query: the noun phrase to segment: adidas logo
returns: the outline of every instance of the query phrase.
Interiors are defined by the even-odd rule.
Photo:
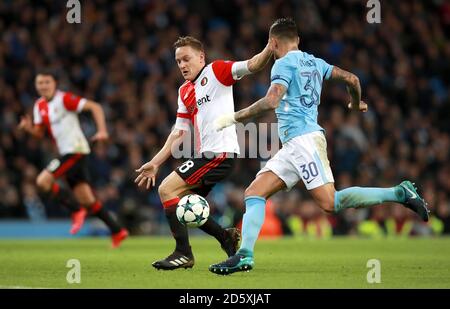
[[[170,263],[175,266],[179,266],[185,264],[189,261],[187,257],[183,256],[183,257],[178,258],[169,262]]]

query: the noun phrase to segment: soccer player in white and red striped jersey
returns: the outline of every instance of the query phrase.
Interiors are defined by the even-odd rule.
[[[33,113],[33,121],[29,115],[22,117],[19,127],[35,137],[40,138],[44,137],[46,130],[56,144],[60,157],[51,161],[45,169],[38,175],[36,183],[41,192],[45,195],[68,207],[71,212],[72,222],[71,234],[75,234],[80,230],[89,211],[105,222],[111,231],[113,247],[118,247],[123,240],[128,236],[127,230],[121,227],[95,196],[89,182],[89,172],[86,161],[90,150],[89,144],[81,129],[78,117],[78,113],[85,111],[91,112],[97,127],[97,133],[90,139],[94,142],[106,141],[108,136],[103,109],[100,104],[80,97],[71,93],[58,90],[56,78],[52,71],[44,70],[36,75],[35,82],[36,90],[41,97],[35,102]],[[64,176],[73,192],[59,185],[55,180]]]
[[[229,112],[234,112],[233,84],[243,76],[259,71],[267,64],[272,55],[271,47],[267,45],[260,53],[248,60],[239,62],[218,60],[206,65],[204,48],[201,42],[193,37],[188,36],[179,38],[174,45],[176,62],[185,80],[184,84],[179,88],[177,118],[174,129],[169,136],[164,146],[153,159],[142,166],[137,170],[139,174],[135,181],[140,186],[150,187],[155,185],[155,179],[160,166],[170,157],[172,147],[180,144],[181,140],[192,123],[194,132],[195,153],[200,155],[186,161],[167,177],[163,181],[159,187],[159,193],[176,245],[174,252],[167,257],[152,264],[156,269],[164,269],[189,268],[194,266],[194,258],[189,242],[187,228],[178,221],[175,211],[179,200],[182,196],[192,192],[206,196],[216,183],[220,182],[232,172],[234,157],[240,153],[236,131],[234,125],[219,132],[214,129],[213,123],[216,117]],[[236,228],[224,229],[210,217],[200,229],[213,236],[217,239],[228,256],[235,254],[240,238],[240,233]]]

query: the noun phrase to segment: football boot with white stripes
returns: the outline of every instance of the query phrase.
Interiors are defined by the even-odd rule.
[[[152,262],[152,266],[159,270],[172,270],[180,268],[185,268],[185,269],[193,267],[195,262],[192,254],[190,255],[185,255],[176,251],[164,259],[158,261]]]

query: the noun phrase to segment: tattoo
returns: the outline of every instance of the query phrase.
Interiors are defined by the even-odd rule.
[[[260,115],[270,110],[277,108],[280,101],[286,92],[287,88],[280,84],[272,84],[269,89],[265,97],[262,98],[250,106],[235,113],[235,117],[236,121],[240,122],[245,119]]]
[[[334,67],[331,74],[331,79],[334,80],[343,81],[347,84],[348,88],[348,91],[352,98],[352,104],[355,106],[359,106],[359,102],[361,101],[361,88],[359,80],[357,76],[347,71],[343,70],[336,66],[334,66]]]

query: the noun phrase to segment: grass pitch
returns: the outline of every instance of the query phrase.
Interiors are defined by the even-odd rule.
[[[0,288],[22,287],[39,288],[181,288],[185,289],[198,288],[450,288],[450,238],[422,239],[393,239],[373,240],[353,238],[335,238],[327,240],[313,240],[288,238],[273,240],[259,240],[256,247],[256,262],[254,271],[246,273],[238,273],[228,276],[219,276],[208,272],[208,265],[226,259],[225,255],[213,238],[205,237],[192,237],[191,243],[197,263],[192,270],[157,271],[151,267],[151,262],[167,255],[172,252],[174,244],[170,238],[160,237],[132,237],[123,243],[122,247],[116,250],[110,249],[110,240],[106,238],[79,238],[59,240],[0,240]],[[78,259],[81,264],[81,284],[68,284],[65,277],[70,269],[65,265],[69,259]],[[366,280],[369,269],[366,264],[369,259],[378,259],[381,263],[381,283],[369,284]]]

